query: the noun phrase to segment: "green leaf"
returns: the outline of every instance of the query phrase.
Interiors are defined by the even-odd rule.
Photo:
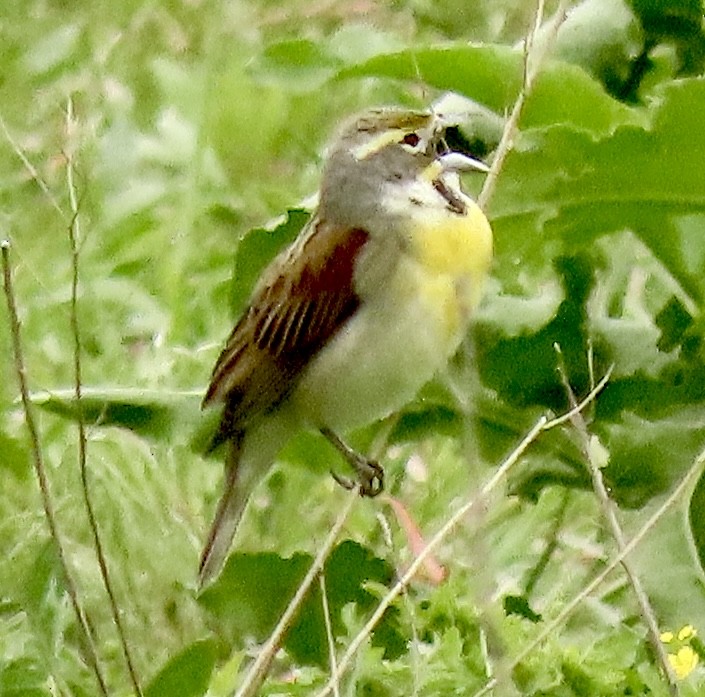
[[[554,345],[559,345],[567,373],[576,393],[583,394],[589,390],[589,374],[587,362],[587,319],[586,302],[594,282],[592,265],[587,258],[574,257],[558,259],[556,265],[561,275],[564,291],[564,299],[549,322],[534,333],[508,337],[503,329],[487,322],[478,324],[474,329],[477,360],[484,384],[509,403],[519,405],[539,404],[560,411],[567,407],[567,397],[557,371],[559,358]]]
[[[376,607],[379,598],[367,588],[370,582],[390,587],[395,579],[395,572],[386,560],[376,557],[370,549],[353,541],[344,541],[338,545],[325,564],[324,570],[332,624],[335,631],[340,635],[343,631],[342,611],[345,606],[351,603],[365,616]],[[385,659],[392,660],[406,652],[406,641],[399,631],[396,608],[391,607],[385,613],[372,634],[372,646],[383,648]]]
[[[381,30],[366,23],[346,23],[331,36],[329,43],[329,50],[336,56],[347,63],[356,63],[382,53],[388,53],[403,48],[403,44],[395,34]]]
[[[8,435],[0,430],[0,452],[4,453],[0,464],[0,469],[16,477],[23,479],[27,478],[31,471],[29,465],[30,459],[26,444],[15,438]]]
[[[629,3],[640,20],[649,43],[672,42],[676,44],[679,63],[677,74],[690,75],[701,73],[705,65],[705,28],[703,24],[703,6],[701,0],[629,0]]]
[[[195,642],[187,646],[169,660],[150,682],[144,692],[145,697],[172,697],[177,694],[181,697],[199,697],[205,694],[214,668],[217,656],[216,641],[210,639]]]
[[[260,553],[256,554],[236,553],[230,556],[219,578],[200,595],[199,602],[225,624],[232,637],[252,635],[261,641],[265,638],[285,608],[293,592],[304,576],[311,560],[307,554],[297,554],[287,559],[273,553]]]
[[[690,498],[688,509],[688,521],[698,560],[702,569],[705,570],[705,472],[702,472],[694,488]]]
[[[288,209],[286,215],[273,227],[252,229],[243,239],[238,246],[235,262],[234,277],[232,288],[232,304],[236,312],[240,311],[248,300],[256,282],[265,267],[279,251],[294,240],[310,217],[310,212],[302,208]]]
[[[561,665],[564,682],[577,697],[588,697],[598,693],[596,686],[588,673],[583,668],[573,661],[565,660]]]
[[[504,611],[506,615],[516,615],[527,619],[533,623],[539,623],[542,619],[542,615],[534,611],[530,606],[528,600],[525,596],[506,595],[503,600]]]
[[[522,84],[523,56],[521,50],[499,45],[470,46],[464,45],[453,45],[449,47],[414,49],[378,56],[355,66],[345,68],[338,73],[339,79],[367,76],[383,77],[416,82],[421,81],[440,90],[457,92],[485,105],[498,113],[505,113],[512,108]],[[639,115],[610,97],[598,83],[577,66],[557,61],[549,61],[543,69],[527,102],[522,121],[523,128],[566,123],[593,133],[606,133],[620,123],[639,122]],[[571,95],[570,99],[564,98],[567,93]]]
[[[509,156],[490,210],[499,254],[508,261],[521,257],[525,263],[543,262],[548,248],[558,239],[568,249],[584,248],[599,236],[627,229],[632,230],[697,302],[702,298],[705,288],[702,273],[692,273],[685,255],[683,242],[674,225],[681,216],[697,216],[700,230],[705,229],[705,190],[702,185],[702,162],[705,157],[705,133],[698,116],[705,107],[705,82],[697,78],[673,84],[663,91],[662,103],[652,115],[652,126],[647,129],[631,125],[619,127],[610,135],[597,139],[573,128],[559,127],[526,133],[523,145]]]
[[[686,624],[691,624],[698,628],[705,625],[705,597],[702,592],[702,567],[699,563],[699,548],[692,544],[692,525],[695,521],[695,506],[702,502],[699,490],[694,501],[685,499],[678,501],[650,531],[643,541],[631,555],[635,570],[644,582],[644,587],[658,616],[664,618],[671,618],[665,627],[676,631]],[[639,520],[641,525],[654,510],[651,508],[642,512],[625,515],[625,520]]]
[[[391,443],[409,441],[419,441],[428,436],[441,434],[458,437],[462,431],[463,420],[458,411],[442,404],[433,405],[424,402],[418,405],[413,405],[401,413],[388,440]]]
[[[680,409],[670,418],[662,418],[656,421],[650,421],[626,412],[619,421],[613,424],[604,423],[597,428],[603,441],[609,444],[610,462],[603,470],[605,479],[619,505],[631,507],[641,507],[654,496],[669,490],[685,473],[705,443],[705,416],[700,409]]]
[[[192,428],[199,419],[199,405],[202,393],[186,392],[151,391],[135,389],[95,388],[83,388],[82,393],[81,408],[85,424],[97,426],[117,426],[131,430],[141,435],[162,439],[168,439],[186,424]],[[73,390],[60,390],[49,393],[40,393],[31,395],[31,399],[34,404],[52,413],[74,421],[78,419],[78,408]]]
[[[585,0],[571,9],[566,20],[561,26],[552,48],[552,54],[561,59],[580,66],[604,85],[608,93],[618,98],[623,98],[625,84],[631,75],[633,63],[643,46],[643,34],[638,20],[625,0]],[[540,42],[551,34],[550,23],[542,32]]]
[[[686,331],[693,325],[693,319],[682,303],[677,297],[673,296],[658,314],[655,319],[656,324],[662,332],[658,342],[658,347],[660,351],[668,352],[681,345]]]
[[[28,658],[21,658],[3,661],[0,667],[0,697],[48,697],[50,693],[46,686],[48,677],[35,662]]]
[[[250,635],[260,642],[268,636],[293,596],[312,562],[311,555],[298,554],[286,559],[272,553],[247,554],[235,553],[230,556],[219,579],[201,594],[199,601],[214,617],[231,642],[240,642]],[[377,558],[366,548],[354,542],[347,541],[338,545],[327,561],[324,568],[332,628],[335,636],[343,635],[345,628],[342,619],[343,608],[352,602],[359,612],[368,612],[374,605],[377,598],[364,587],[371,582],[388,585],[393,581],[393,572],[386,561]],[[329,659],[319,587],[316,585],[304,603],[284,642],[284,646],[297,662],[326,666]],[[405,650],[405,641],[398,632],[393,608],[388,611],[373,635],[373,645],[384,647],[386,656],[397,657]]]

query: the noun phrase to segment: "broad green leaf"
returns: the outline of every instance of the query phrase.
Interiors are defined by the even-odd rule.
[[[2,661],[0,665],[0,697],[47,697],[51,694],[46,687],[47,676],[35,662],[28,658],[19,658],[14,660]]]
[[[703,6],[701,0],[629,0],[629,3],[640,20],[649,44],[672,42],[676,44],[679,64],[675,74],[684,75],[691,75],[702,73],[705,63],[705,27],[703,27]]]
[[[192,429],[199,421],[199,404],[202,394],[192,392],[173,392],[140,390],[136,389],[84,388],[82,392],[81,407],[84,420],[86,424],[98,426],[116,426],[128,429],[145,436],[167,439],[187,425]],[[49,393],[39,393],[31,396],[32,402],[43,409],[68,419],[77,420],[79,412],[73,390],[61,390]]]
[[[655,323],[661,331],[661,335],[658,342],[658,349],[667,353],[682,344],[687,331],[693,326],[693,319],[690,313],[686,309],[683,304],[677,297],[673,296],[655,318]]]
[[[153,678],[145,690],[145,697],[172,697],[177,694],[181,697],[199,697],[205,694],[214,668],[217,656],[217,646],[215,640],[210,639],[195,642],[187,646],[169,660]]]
[[[264,640],[283,612],[310,564],[311,558],[304,554],[297,554],[287,559],[272,553],[260,553],[256,554],[234,553],[229,558],[221,574],[215,582],[204,590],[198,601],[216,618],[226,631],[232,642],[250,636],[260,641]]]
[[[635,570],[638,574],[658,616],[662,618],[661,629],[671,629],[676,632],[685,625],[693,625],[698,628],[705,626],[705,598],[702,592],[703,567],[697,563],[700,549],[694,549],[692,542],[693,507],[702,503],[697,484],[692,500],[682,499],[657,523],[631,555]],[[625,527],[630,535],[644,523],[662,501],[660,500],[643,511],[626,514],[622,514]],[[687,513],[690,507],[690,519]]]
[[[403,45],[393,33],[381,30],[366,23],[345,23],[332,36],[329,43],[329,51],[347,63],[357,62],[368,59],[376,55],[402,49]]]
[[[572,9],[559,30],[552,47],[552,54],[561,59],[579,66],[601,82],[610,94],[621,100],[625,99],[625,89],[632,75],[633,65],[643,46],[643,34],[638,20],[625,0],[584,0]],[[539,39],[541,43],[552,33],[550,23],[543,29]]]
[[[444,48],[424,48],[377,56],[363,63],[342,69],[338,75],[339,79],[368,76],[382,77],[416,82],[420,80],[437,89],[457,92],[485,105],[498,113],[506,113],[512,108],[521,87],[523,71],[523,55],[521,50],[499,45],[472,46],[452,45]],[[599,84],[577,66],[550,60],[542,71],[528,100],[522,121],[522,128],[536,127],[562,123],[594,133],[607,133],[618,124],[639,122],[639,115],[610,97]],[[569,93],[570,99],[564,97]]]
[[[40,655],[44,658],[52,655],[63,642],[63,634],[72,620],[64,612],[60,601],[66,598],[65,578],[58,557],[54,540],[48,540],[33,551],[31,566],[24,570],[19,600],[23,612],[27,614],[30,624],[36,630],[41,629],[37,636]]]
[[[651,421],[626,412],[616,424],[602,423],[596,428],[604,442],[609,444],[610,456],[609,464],[602,471],[615,499],[624,507],[641,507],[654,496],[671,489],[687,470],[705,444],[705,411],[696,408],[688,410],[683,409],[676,411],[672,417]]]
[[[200,595],[199,602],[210,612],[231,641],[239,642],[250,635],[260,642],[270,633],[291,599],[312,562],[311,555],[297,554],[287,560],[273,553],[248,554],[236,553],[230,556],[220,577]],[[375,605],[375,596],[364,587],[369,582],[390,585],[394,575],[387,562],[377,558],[367,549],[356,543],[348,541],[338,545],[325,564],[324,570],[332,626],[335,636],[345,631],[341,613],[348,604],[353,603],[359,612],[367,612]],[[284,646],[297,662],[327,666],[328,652],[319,587],[316,583],[284,640]],[[395,611],[391,608],[373,634],[373,645],[382,647],[390,658],[398,657],[405,649],[405,642],[400,635],[394,619]]]
[[[5,470],[7,474],[23,479],[27,478],[30,472],[29,461],[30,463],[29,454],[26,443],[10,436],[0,430],[0,450],[3,454],[0,464],[0,469]]]
[[[705,232],[705,189],[702,184],[702,163],[705,158],[705,132],[701,126],[699,115],[705,106],[705,82],[697,78],[673,84],[664,90],[661,105],[653,112],[651,128],[628,125],[620,127],[610,135],[596,139],[586,133],[564,126],[526,133],[522,146],[510,155],[491,209],[499,256],[509,260],[520,258],[526,263],[542,262],[557,237],[567,249],[578,249],[591,243],[599,236],[626,229],[634,232],[697,302],[703,295],[702,274],[691,272],[675,225],[680,217],[688,216],[691,231],[694,224]],[[689,243],[703,247],[704,233],[697,240],[690,234]]]
[[[560,346],[563,361],[575,391],[580,395],[589,391],[589,378],[587,360],[587,300],[594,282],[593,271],[587,258],[566,258],[556,261],[563,280],[564,299],[557,308],[554,317],[536,332],[509,336],[501,328],[489,323],[478,324],[474,329],[477,360],[484,384],[510,403],[523,405],[538,404],[560,411],[567,407],[567,397],[557,371],[559,356],[555,347]]]
[[[296,238],[310,216],[310,212],[301,208],[289,209],[284,218],[278,220],[274,226],[269,228],[258,228],[250,231],[239,244],[237,251],[232,288],[232,300],[233,308],[239,312],[247,301],[256,282],[263,270],[276,254]]]

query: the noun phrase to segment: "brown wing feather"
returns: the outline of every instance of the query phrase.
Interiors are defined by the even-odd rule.
[[[215,366],[203,405],[224,401],[225,407],[219,431],[214,440],[213,447],[237,434],[252,417],[273,408],[291,389],[303,368],[328,341],[359,304],[353,284],[355,262],[369,235],[362,229],[337,229],[314,219],[309,229],[289,250],[275,260],[256,289],[250,304],[231,334]]]

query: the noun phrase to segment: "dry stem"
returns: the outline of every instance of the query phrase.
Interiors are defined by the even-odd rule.
[[[501,482],[509,470],[541,433],[562,424],[565,420],[565,415],[551,420],[542,416],[481,489],[478,495],[472,498],[459,508],[433,537],[414,560],[406,572],[384,597],[368,621],[351,643],[338,663],[338,675],[335,680],[346,671],[357,651],[370,635],[390,605],[403,591],[419,570],[429,554],[433,552],[463,518]],[[607,382],[607,375],[576,408],[583,409],[592,402]],[[331,693],[335,681],[331,678],[323,689],[317,693],[315,697],[325,697]]]
[[[683,494],[688,489],[693,486],[702,473],[705,460],[705,448],[698,456],[688,472],[667,499],[617,555],[572,601],[567,604],[554,620],[544,627],[543,631],[515,658],[510,667],[512,671],[547,639],[554,635],[561,626],[573,612],[609,575],[641,542],[648,533]],[[472,697],[481,697],[491,691],[499,683],[494,677]]]
[[[107,687],[98,660],[96,650],[85,613],[80,603],[75,583],[70,571],[59,532],[52,501],[37,429],[35,423],[27,385],[26,372],[21,341],[21,332],[13,288],[11,267],[9,255],[10,251],[10,243],[4,239],[1,244],[4,288],[10,320],[10,327],[15,369],[19,385],[25,420],[29,434],[33,464],[39,487],[46,520],[53,543],[56,550],[64,581],[79,627],[89,663],[95,675],[101,694],[107,697]]]
[[[236,694],[236,697],[251,697],[257,693],[265,679],[275,655],[279,648],[286,633],[290,628],[313,583],[321,571],[325,562],[332,550],[339,533],[342,528],[353,505],[358,497],[356,491],[349,493],[347,502],[319,551],[306,575],[269,638],[260,651]]]
[[[142,697],[142,692],[132,658],[120,615],[105,556],[94,509],[90,498],[87,462],[87,441],[82,404],[82,373],[80,328],[78,314],[79,257],[80,225],[78,201],[74,179],[74,162],[70,148],[65,152],[68,195],[72,214],[68,229],[72,267],[70,314],[71,333],[73,338],[74,395],[76,407],[78,428],[78,454],[82,493],[102,580],[108,597],[112,615],[134,692],[137,697]],[[69,134],[75,124],[73,113],[73,101],[69,98],[67,105],[66,127]]]
[[[593,488],[608,526],[620,552],[624,550],[626,544],[624,534],[617,517],[615,504],[610,498],[602,476],[602,471],[595,455],[595,449],[591,444],[591,438],[586,421],[581,412],[572,414],[571,421],[580,438],[582,451],[592,478]],[[629,560],[625,558],[621,562],[631,585],[647,629],[649,640],[667,680],[672,697],[676,697],[679,693],[675,675],[660,637],[660,632],[653,608],[636,572]],[[575,396],[568,380],[560,348],[557,344],[556,349],[559,358],[558,369],[571,406],[575,406]]]

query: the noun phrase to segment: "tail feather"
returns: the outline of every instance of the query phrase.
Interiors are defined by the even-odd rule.
[[[216,513],[207,538],[201,557],[199,569],[199,587],[202,588],[211,581],[220,573],[246,506],[250,492],[248,487],[244,486],[239,475],[240,465],[240,439],[229,440],[225,466],[224,490],[217,507]]]
[[[273,463],[277,454],[299,427],[298,421],[292,420],[290,415],[279,413],[276,418],[266,418],[248,424],[247,438],[243,430],[227,429],[224,489],[202,553],[199,572],[199,585],[201,589],[219,574],[226,559],[232,542],[250,496]]]

